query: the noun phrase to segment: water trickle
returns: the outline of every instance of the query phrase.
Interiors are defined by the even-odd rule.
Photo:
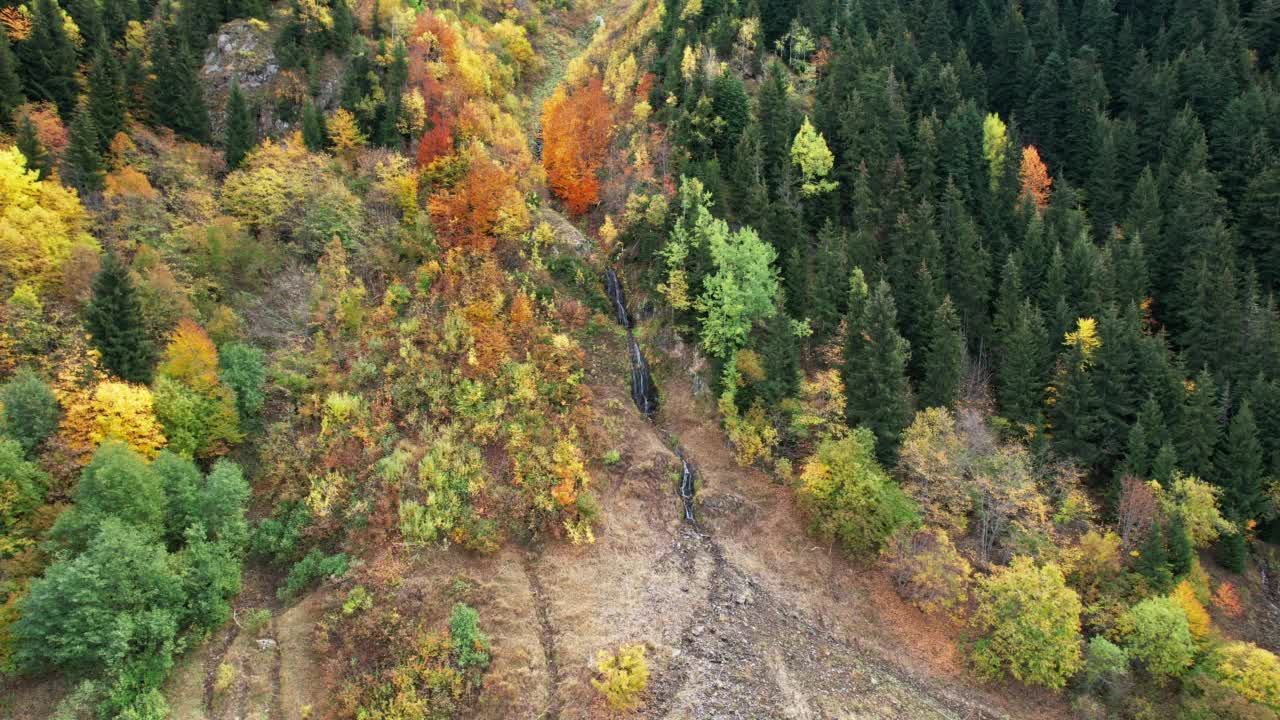
[[[695,491],[694,480],[695,477],[693,468],[683,454],[678,452],[680,458],[682,463],[682,474],[679,489],[679,493],[683,502],[685,519],[690,522],[696,524],[694,513],[694,495]]]
[[[652,418],[658,407],[658,399],[657,390],[638,343],[633,334],[629,329],[627,333],[629,356],[631,367],[631,394],[634,402],[639,410],[648,418]]]
[[[613,269],[609,268],[605,272],[604,279],[606,292],[612,303],[618,323],[628,330],[632,328],[632,321],[626,306],[625,295],[619,278]]]

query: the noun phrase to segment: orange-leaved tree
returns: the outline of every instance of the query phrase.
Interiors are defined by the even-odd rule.
[[[582,214],[598,202],[600,185],[597,173],[604,160],[612,134],[612,104],[603,89],[601,79],[593,78],[585,85],[568,93],[559,88],[544,105],[542,118],[543,136],[542,162],[551,188],[566,204],[572,214]]]
[[[479,143],[473,143],[468,150],[468,167],[466,176],[448,191],[437,194],[430,199],[430,211],[444,248],[465,247],[482,250],[492,250],[497,238],[513,239],[527,228],[529,220],[523,197],[516,188],[517,180],[514,173],[496,163]]]
[[[1019,175],[1021,184],[1020,200],[1030,198],[1038,210],[1043,210],[1049,202],[1052,180],[1044,163],[1041,159],[1037,149],[1032,144],[1024,147]]]

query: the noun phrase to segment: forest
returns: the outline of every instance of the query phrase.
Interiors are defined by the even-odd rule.
[[[0,718],[239,718],[263,674],[235,648],[252,641],[277,650],[264,717],[385,719],[515,717],[530,672],[546,674],[549,701],[528,717],[729,717],[680,691],[701,655],[673,651],[653,607],[635,608],[609,587],[598,603],[628,620],[564,609],[578,581],[652,538],[742,575],[771,604],[816,572],[869,594],[880,577],[912,628],[946,646],[947,668],[920,661],[893,677],[925,676],[943,699],[976,691],[982,717],[1256,719],[1280,715],[1280,83],[1280,1],[1243,0],[0,0]],[[844,717],[861,691],[799,682],[813,717]],[[641,351],[652,362],[657,412],[625,402]],[[763,537],[780,551],[817,547],[809,568],[764,572]],[[295,655],[316,668],[303,702],[291,703],[279,676]],[[826,627],[821,588],[805,586],[799,608],[817,617],[833,653],[851,639]],[[747,716],[783,716],[784,672],[771,684]],[[779,520],[750,525],[729,499]],[[300,645],[284,647],[294,617],[307,612]],[[506,570],[529,580],[518,596],[503,585]]]

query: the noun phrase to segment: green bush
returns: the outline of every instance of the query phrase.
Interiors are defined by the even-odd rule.
[[[490,662],[490,644],[487,635],[479,629],[479,616],[477,611],[464,603],[456,603],[453,608],[449,620],[449,628],[456,665],[463,671],[474,668],[482,671],[488,667]]]
[[[974,648],[974,660],[981,672],[991,678],[1006,673],[1023,682],[1058,689],[1081,667],[1080,617],[1083,607],[1077,594],[1067,586],[1062,571],[1052,563],[1037,567],[1029,557],[1018,557],[1008,566],[981,581],[977,592],[978,606],[973,622],[981,635]]]
[[[58,427],[59,406],[51,389],[30,369],[22,368],[9,381],[0,386],[0,404],[3,408],[3,415],[0,419],[0,429],[18,442],[27,454]]]
[[[838,541],[847,551],[857,554],[873,554],[897,531],[918,521],[914,505],[876,461],[874,435],[867,428],[858,428],[841,440],[825,440],[806,464],[800,478],[799,498],[811,517],[810,528],[817,537],[827,542]]]
[[[60,515],[50,533],[52,538],[75,550],[81,549],[96,535],[101,524],[108,518],[115,518],[152,538],[160,538],[166,526],[166,499],[160,476],[145,459],[120,441],[107,441],[100,446],[82,472],[75,493],[75,506]]]
[[[229,343],[219,349],[219,363],[222,368],[220,378],[222,382],[234,392],[236,406],[242,427],[251,427],[253,422],[257,420],[265,402],[264,388],[266,379],[265,357],[263,351],[248,345],[239,343]]]
[[[277,593],[280,599],[292,598],[315,582],[330,577],[339,577],[345,574],[349,566],[349,557],[342,553],[326,555],[318,549],[314,549],[291,567],[286,577],[284,586]]]
[[[1117,628],[1123,638],[1124,646],[1131,657],[1141,662],[1147,671],[1160,682],[1172,677],[1179,676],[1191,666],[1195,653],[1195,645],[1185,612],[1179,604],[1169,597],[1157,597],[1144,600],[1125,613],[1117,622]]]
[[[303,502],[281,503],[274,510],[272,516],[261,521],[252,535],[250,543],[251,552],[256,556],[278,563],[290,562],[301,556],[301,546],[303,533],[311,520],[310,511]]]
[[[1089,687],[1096,689],[1112,685],[1128,674],[1129,658],[1126,651],[1100,635],[1091,638],[1086,650],[1086,679]]]
[[[6,555],[9,544],[17,539],[10,536],[43,501],[48,478],[38,465],[25,459],[22,447],[17,441],[0,436],[0,557]]]

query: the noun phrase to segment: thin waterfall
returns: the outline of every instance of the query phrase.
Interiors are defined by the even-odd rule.
[[[629,330],[633,327],[631,318],[627,309],[624,292],[620,281],[615,271],[611,268],[605,271],[605,286],[606,292],[612,303],[616,318],[621,326]]]
[[[629,329],[627,332],[629,355],[631,367],[631,394],[634,402],[639,410],[648,418],[652,418],[658,407],[658,395],[646,362],[634,334]]]

